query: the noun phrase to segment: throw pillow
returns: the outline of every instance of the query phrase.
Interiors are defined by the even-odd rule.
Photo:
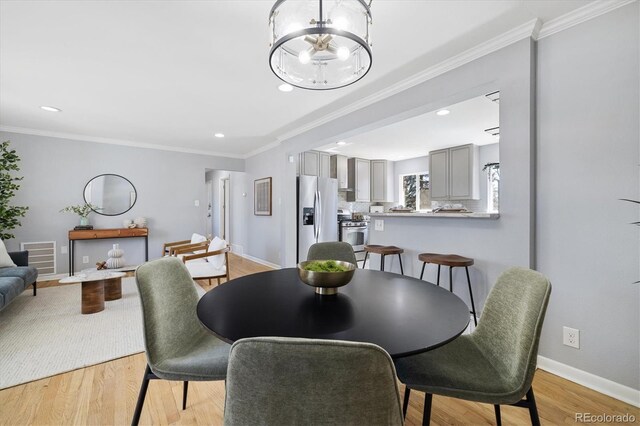
[[[212,256],[207,257],[208,262],[212,264],[216,269],[221,268],[225,263],[225,257],[223,253],[218,255]],[[209,245],[208,251],[211,252],[215,251],[220,250],[226,247],[226,241],[219,238],[220,237],[215,237]]]
[[[204,236],[196,233],[193,233],[191,239],[191,244],[207,242],[207,238]],[[194,253],[198,254],[203,253],[206,251],[204,250],[195,250]]]
[[[16,265],[11,258],[8,253],[4,243],[2,239],[0,239],[0,267],[16,267]]]

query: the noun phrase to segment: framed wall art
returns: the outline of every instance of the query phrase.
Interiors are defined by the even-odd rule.
[[[254,215],[271,216],[272,212],[272,180],[271,176],[266,178],[258,179],[254,181]]]

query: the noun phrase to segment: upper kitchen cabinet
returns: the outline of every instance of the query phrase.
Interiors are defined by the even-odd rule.
[[[324,177],[328,178],[332,177],[331,174],[331,154],[324,152],[319,152],[319,177]]]
[[[324,152],[314,151],[307,151],[301,153],[299,156],[299,175],[304,175],[324,177],[330,177],[330,154]]]
[[[370,160],[370,167],[371,202],[394,202],[394,175],[393,162],[385,160]]]
[[[347,201],[354,202],[370,202],[371,198],[370,189],[370,162],[371,161],[359,158],[348,158],[348,186],[354,190],[347,192]]]
[[[330,177],[338,179],[338,190],[349,190],[348,173],[348,164],[347,157],[342,155],[330,155]]]
[[[479,162],[478,147],[472,144],[468,144],[429,152],[430,191],[431,199],[436,200],[458,200],[479,199]]]

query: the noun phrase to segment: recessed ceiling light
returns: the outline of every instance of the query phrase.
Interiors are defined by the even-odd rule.
[[[217,138],[223,138],[226,136],[222,133],[216,133],[213,135]]]
[[[338,141],[337,144],[338,145],[342,146],[347,144],[346,143],[345,141]]]
[[[285,83],[278,86],[278,89],[283,92],[290,92],[293,90],[293,86],[289,84]]]
[[[63,111],[61,109],[50,106],[40,106],[40,108],[46,111],[51,112],[59,112]]]
[[[439,116],[444,116],[449,114],[450,112],[450,111],[446,109],[443,109],[438,111],[435,113]]]

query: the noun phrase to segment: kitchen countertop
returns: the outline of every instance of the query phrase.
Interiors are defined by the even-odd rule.
[[[501,216],[499,213],[477,212],[457,212],[453,213],[439,212],[435,213],[431,212],[418,212],[408,213],[386,212],[384,213],[368,213],[368,216],[373,217],[396,217],[419,218],[464,218],[487,219],[497,219]]]

